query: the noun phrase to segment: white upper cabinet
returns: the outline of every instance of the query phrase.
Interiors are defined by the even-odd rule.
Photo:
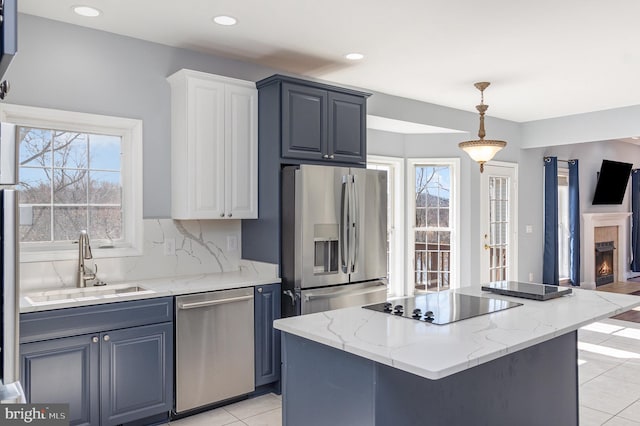
[[[254,83],[190,70],[183,69],[167,78],[171,86],[172,128],[172,218],[177,219],[240,219],[257,218],[258,211],[257,178],[257,90]]]

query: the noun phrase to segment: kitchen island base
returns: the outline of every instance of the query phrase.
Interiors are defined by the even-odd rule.
[[[370,426],[433,424],[438,425],[578,425],[578,389],[577,330],[436,380],[432,380],[288,333],[282,333],[283,379],[283,425],[323,426],[327,425]]]

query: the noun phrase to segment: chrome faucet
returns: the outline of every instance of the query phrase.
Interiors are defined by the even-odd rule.
[[[86,230],[82,230],[78,241],[79,249],[79,260],[76,281],[76,286],[80,288],[85,287],[88,280],[92,280],[96,278],[98,268],[95,264],[95,271],[87,273],[87,268],[85,264],[85,260],[93,259],[88,235]]]

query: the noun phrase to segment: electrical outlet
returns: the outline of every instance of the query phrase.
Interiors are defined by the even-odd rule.
[[[229,235],[228,237],[227,235],[227,251],[232,252],[237,250],[238,249],[237,236],[233,235]]]
[[[533,226],[531,225],[526,225],[525,230],[526,233],[529,234],[533,233]]]
[[[176,246],[175,239],[173,238],[166,238],[164,244],[164,255],[167,256],[175,256],[176,250]]]
[[[531,271],[529,274],[529,281],[532,282],[533,282],[534,278],[534,275]]]

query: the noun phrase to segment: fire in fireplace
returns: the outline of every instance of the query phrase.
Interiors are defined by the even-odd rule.
[[[595,243],[595,268],[596,286],[598,286],[614,282],[614,272],[613,268],[614,262],[614,241],[603,242]]]

